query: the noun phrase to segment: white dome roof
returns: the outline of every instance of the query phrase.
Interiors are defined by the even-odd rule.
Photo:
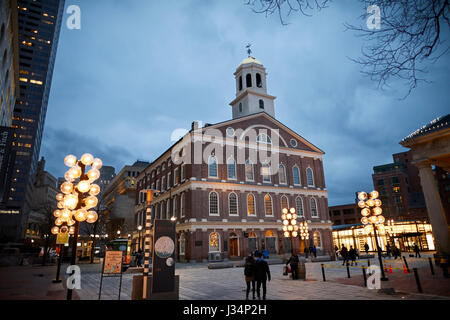
[[[257,64],[262,65],[262,63],[255,58],[251,56],[248,56],[250,57],[244,59],[240,64],[240,66],[244,64],[256,63]]]

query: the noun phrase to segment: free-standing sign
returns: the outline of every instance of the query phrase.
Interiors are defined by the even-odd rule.
[[[120,299],[122,280],[122,273],[123,251],[106,251],[105,256],[103,262],[101,278],[99,293],[99,301],[101,297],[103,278],[106,277],[120,277],[119,294],[119,301]]]
[[[152,293],[174,292],[175,288],[175,222],[168,220],[155,220],[153,240],[152,269]]]
[[[68,243],[69,241],[69,234],[68,232],[66,233],[58,233],[57,237],[56,244],[61,244],[63,245]]]

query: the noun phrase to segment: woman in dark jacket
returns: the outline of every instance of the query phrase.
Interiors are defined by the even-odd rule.
[[[255,294],[255,261],[253,257],[254,256],[248,256],[245,263],[244,268],[244,272],[247,289],[246,292],[246,298],[248,301],[250,290],[250,286],[251,284],[253,295],[253,299],[256,299]]]

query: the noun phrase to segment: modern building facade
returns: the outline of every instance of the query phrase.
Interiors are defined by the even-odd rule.
[[[361,218],[360,210],[357,205],[358,204],[352,203],[354,204],[349,204],[333,206],[329,207],[329,217],[332,222],[334,226],[340,225],[344,225],[355,224],[359,223]]]
[[[52,78],[64,8],[64,0],[18,0],[19,68],[20,94],[14,108],[12,126],[14,130],[14,140],[12,144],[12,151],[15,156],[10,179],[5,189],[5,201],[1,212],[13,212],[13,214],[0,214],[0,223],[2,227],[3,238],[17,240],[25,238],[26,224],[31,207],[34,180],[40,149]]]
[[[231,103],[233,119],[224,122],[202,126],[197,122],[192,123],[191,131],[152,162],[137,178],[137,189],[135,213],[136,225],[144,225],[146,208],[144,193],[140,190],[151,189],[160,190],[151,205],[152,219],[170,219],[174,221],[177,233],[176,254],[180,261],[196,261],[232,259],[241,259],[255,250],[267,249],[270,255],[282,255],[291,253],[290,239],[283,236],[281,215],[283,208],[295,208],[299,216],[299,221],[308,221],[310,229],[310,240],[303,241],[296,237],[293,248],[302,252],[305,246],[316,246],[319,254],[328,255],[332,252],[331,223],[328,216],[328,199],[323,168],[323,158],[324,152],[274,118],[274,96],[267,94],[266,69],[258,60],[249,56],[238,67],[234,74],[236,79],[236,97]]]
[[[372,175],[374,187],[380,194],[379,198],[382,202],[383,215],[388,219],[401,220],[423,220],[428,218],[424,196],[420,183],[419,172],[417,168],[412,162],[411,152],[404,152],[393,154],[393,163],[373,167],[375,173]]]
[[[101,201],[104,207],[103,212],[105,216],[107,234],[111,235],[111,239],[117,236],[117,231],[121,231],[120,235],[125,237],[129,234],[132,234],[135,229],[134,212],[134,208],[136,200],[136,180],[138,176],[149,164],[149,162],[137,161],[132,165],[126,166],[115,176],[111,180],[112,172],[104,171],[104,167],[100,170],[107,175],[99,179],[105,182],[110,181],[102,192]]]

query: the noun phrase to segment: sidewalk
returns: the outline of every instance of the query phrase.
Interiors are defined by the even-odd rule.
[[[51,283],[56,274],[56,266],[25,266],[17,267],[8,267],[0,268],[0,300],[66,300],[66,296],[67,292],[65,282],[63,267],[61,269],[61,276],[62,282],[58,284]],[[73,300],[79,300],[79,297],[75,291],[73,291]]]

